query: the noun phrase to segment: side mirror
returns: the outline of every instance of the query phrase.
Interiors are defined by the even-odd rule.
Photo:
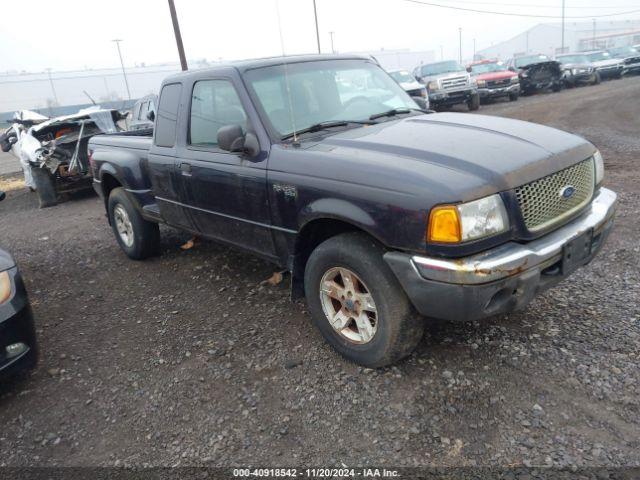
[[[428,110],[429,108],[425,99],[419,96],[413,96],[411,97],[414,101],[419,107],[420,109],[424,110]]]
[[[468,66],[466,69],[466,70],[468,73],[472,73],[472,67]]]
[[[509,71],[516,72],[516,70],[514,66],[509,66],[508,69]]]
[[[222,127],[218,130],[217,137],[218,147],[223,150],[231,152],[243,152],[252,157],[257,155],[260,150],[258,139],[253,133],[244,134],[241,125],[227,125]]]
[[[6,195],[4,191],[0,191],[0,201],[4,200],[6,197]]]
[[[152,110],[148,112],[146,116],[148,120],[150,120],[152,123],[155,119],[155,112]]]

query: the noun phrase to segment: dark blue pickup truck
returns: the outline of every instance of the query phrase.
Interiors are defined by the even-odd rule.
[[[291,271],[292,297],[306,296],[313,321],[331,345],[350,360],[372,367],[389,364],[411,353],[421,338],[425,318],[472,320],[523,308],[536,294],[570,275],[575,269],[589,262],[602,246],[612,226],[617,195],[601,186],[604,173],[602,156],[592,144],[577,136],[532,123],[480,115],[424,112],[372,59],[350,56],[298,56],[248,61],[175,75],[163,81],[153,131],[94,136],[89,145],[95,188],[103,200],[117,241],[127,255],[138,260],[158,252],[159,222],[241,248]]]

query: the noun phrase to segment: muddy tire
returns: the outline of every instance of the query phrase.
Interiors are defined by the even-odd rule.
[[[601,83],[601,77],[599,73],[597,71],[594,76],[594,80],[592,84],[595,85],[597,85]]]
[[[510,94],[509,95],[509,101],[513,102],[518,100],[519,98],[519,93],[512,93]]]
[[[368,236],[358,233],[346,233],[331,238],[321,244],[312,252],[305,269],[305,293],[314,325],[318,328],[328,343],[348,360],[370,368],[382,367],[396,362],[411,353],[422,338],[424,329],[423,319],[416,313],[393,273],[382,258],[384,251],[380,245]]]
[[[475,111],[479,109],[480,107],[480,98],[478,94],[474,94],[470,99],[467,104],[469,111]]]
[[[39,202],[39,208],[45,208],[57,205],[57,195],[55,185],[55,180],[46,169],[37,167],[31,167],[31,171],[35,187]]]
[[[108,205],[108,217],[117,241],[123,251],[132,259],[141,260],[158,254],[160,242],[159,226],[155,223],[145,220],[141,215],[123,188],[116,188],[109,194]]]

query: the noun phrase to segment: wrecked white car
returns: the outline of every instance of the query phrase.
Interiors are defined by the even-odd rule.
[[[120,130],[116,123],[124,117],[117,109],[105,110],[98,107],[92,107],[70,115],[49,119],[34,112],[27,111],[15,112],[12,126],[0,136],[0,146],[4,152],[10,152],[20,160],[24,171],[26,186],[37,192],[41,208],[55,205],[60,194],[73,192],[91,188],[91,178],[89,166],[87,145],[90,138],[94,135],[102,133],[114,133]]]

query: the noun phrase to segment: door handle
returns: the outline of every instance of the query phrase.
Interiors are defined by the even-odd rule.
[[[180,168],[182,175],[189,176],[191,176],[191,173],[192,169],[191,164],[183,162],[181,163],[180,164]]]

